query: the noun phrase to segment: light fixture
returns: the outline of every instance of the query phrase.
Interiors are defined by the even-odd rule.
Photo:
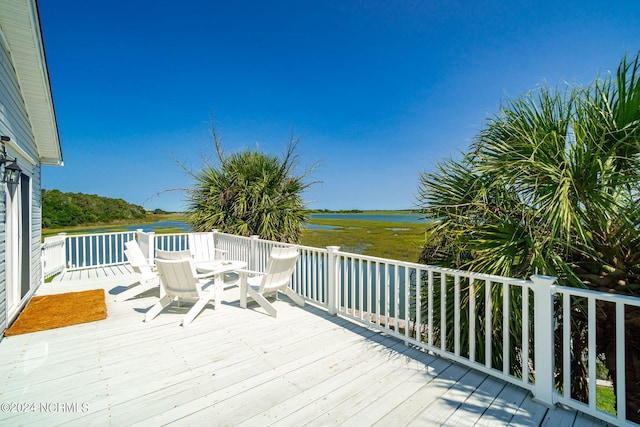
[[[17,157],[12,160],[7,157],[5,146],[5,142],[10,142],[10,137],[4,135],[0,135],[0,140],[2,144],[2,153],[0,153],[0,165],[5,163],[5,168],[2,177],[1,181],[7,184],[18,184],[22,170],[17,163]]]

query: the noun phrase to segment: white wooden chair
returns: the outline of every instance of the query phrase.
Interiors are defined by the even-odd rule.
[[[192,254],[190,250],[171,251],[167,251],[156,249],[156,259],[171,259],[175,260],[182,259],[193,259]],[[229,272],[224,274],[223,278],[224,288],[225,289],[239,285],[239,275],[234,272]],[[200,270],[196,262],[196,271],[199,272]],[[222,263],[224,260],[220,259],[215,261]],[[208,264],[212,261],[207,261]]]
[[[190,250],[168,251],[156,249],[156,258],[161,259],[166,259],[164,260],[170,259],[174,260],[187,259],[192,259],[192,255]]]
[[[125,242],[125,248],[124,252],[126,257],[138,280],[126,290],[116,295],[115,302],[121,302],[134,297],[142,293],[159,285],[158,276],[153,267],[149,264],[136,240]]]
[[[270,316],[277,317],[277,309],[267,300],[266,296],[273,296],[278,297],[278,292],[282,292],[294,301],[297,305],[304,306],[304,299],[293,291],[289,286],[298,256],[298,252],[296,248],[273,248],[271,252],[266,271],[262,273],[245,270],[240,270],[240,286],[241,290],[240,301],[240,307],[247,308],[247,298],[250,297],[266,310]],[[257,274],[257,276],[249,277],[249,274]]]
[[[191,233],[188,235],[189,247],[194,261],[198,262],[220,260],[225,259],[226,251],[215,248],[214,236],[212,232],[205,232],[201,233]]]
[[[183,319],[182,326],[187,327],[211,299],[215,302],[214,308],[219,309],[223,288],[215,285],[214,277],[205,277],[197,274],[192,260],[188,259],[176,260],[170,260],[156,259],[156,264],[161,280],[161,285],[164,290],[165,294],[157,303],[148,310],[145,316],[145,322],[149,322],[154,318],[175,300],[180,304],[185,301],[195,302]]]

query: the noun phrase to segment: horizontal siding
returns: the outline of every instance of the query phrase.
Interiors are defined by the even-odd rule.
[[[34,159],[48,159],[55,164],[61,159],[60,147],[55,120],[47,71],[39,25],[39,19],[34,0],[22,0],[20,1],[0,2],[0,26],[4,32],[5,48],[10,50],[12,67],[15,68],[21,96],[15,99],[19,103],[23,103],[27,112],[24,116],[29,118],[29,126],[24,128],[35,137],[30,140],[39,141],[40,147],[28,155]]]
[[[38,159],[39,156],[23,96],[8,47],[4,41],[4,37],[0,33],[0,133],[9,136],[14,144],[18,145],[25,153],[33,159]],[[30,290],[35,292],[41,281],[40,243],[41,235],[41,200],[40,196],[41,182],[40,164],[34,165],[7,147],[7,154],[11,157],[17,157],[19,165],[31,180],[31,222],[30,261],[31,265]],[[7,311],[6,255],[5,236],[6,229],[5,223],[6,203],[4,190],[0,190],[0,243],[0,335],[6,328]]]
[[[29,122],[25,104],[21,94],[15,73],[15,70],[11,63],[10,56],[5,44],[0,42],[0,129],[4,134],[8,134],[16,141],[33,141],[33,136]],[[28,153],[33,156],[36,152],[32,151]]]
[[[31,240],[32,244],[31,253],[31,289],[35,291],[40,285],[42,281],[41,244],[41,195],[41,166],[33,166],[31,177],[32,189],[31,212]]]

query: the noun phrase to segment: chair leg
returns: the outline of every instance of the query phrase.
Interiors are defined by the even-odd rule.
[[[221,302],[222,297],[224,289],[224,283],[220,283],[220,285],[214,285],[216,286],[214,292],[214,308],[216,312],[220,310]]]
[[[283,291],[287,296],[300,306],[304,306],[304,299],[294,291],[290,288],[286,287]]]
[[[247,307],[247,296],[248,292],[247,273],[241,271],[240,276],[240,307],[245,308]]]
[[[127,300],[136,296],[158,285],[156,282],[152,280],[143,282],[139,282],[126,290],[116,295],[114,299],[115,302],[121,302]]]
[[[267,311],[267,313],[273,317],[277,317],[277,311],[265,297],[261,294],[255,291],[251,287],[247,287],[247,294],[263,308]]]
[[[182,325],[184,327],[188,326],[202,310],[210,300],[207,298],[201,298],[195,303],[185,316],[183,320]]]
[[[158,302],[147,311],[145,317],[145,322],[149,322],[155,318],[161,311],[171,303],[171,298],[165,295],[165,296],[158,300]]]
[[[141,284],[136,284],[123,291],[116,295],[114,299],[114,302],[121,302],[131,298],[139,294],[140,293],[144,290],[140,290]]]

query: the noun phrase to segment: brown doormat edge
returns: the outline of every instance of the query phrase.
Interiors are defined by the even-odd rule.
[[[57,328],[106,319],[107,314],[104,288],[92,290],[50,295],[37,296],[32,298],[11,327],[4,332],[4,336],[10,336]]]

